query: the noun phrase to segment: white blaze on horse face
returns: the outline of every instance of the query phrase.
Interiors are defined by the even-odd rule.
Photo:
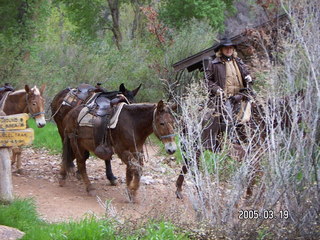
[[[39,89],[38,90],[37,86],[33,86],[35,87],[30,90],[35,94],[33,95],[41,95]]]
[[[176,141],[171,141],[173,142],[166,142],[165,145],[165,149],[168,154],[172,154],[176,152],[177,148],[177,146],[175,142]]]
[[[38,128],[41,128],[45,126],[46,124],[46,122],[44,114],[42,114],[40,115],[36,117],[35,116],[36,123]]]

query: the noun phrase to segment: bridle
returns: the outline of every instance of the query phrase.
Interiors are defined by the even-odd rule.
[[[45,113],[44,111],[35,113],[31,113],[31,111],[28,101],[29,100],[28,97],[28,93],[26,93],[26,102],[29,114],[32,118],[36,118],[34,117],[38,116],[42,114],[46,114]],[[42,98],[41,95],[40,97]]]
[[[161,136],[162,135],[160,135],[155,123],[155,117],[157,108],[155,108],[153,112],[153,118],[152,123],[154,131],[156,134],[157,135],[158,135],[161,140],[166,138],[170,138],[176,136],[176,134],[175,133]]]

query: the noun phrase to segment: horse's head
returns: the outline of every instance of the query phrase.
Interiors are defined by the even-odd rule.
[[[81,83],[74,91],[74,93],[80,100],[85,101],[89,97],[93,95],[93,93],[97,91],[97,88],[89,84]]]
[[[131,91],[125,88],[124,84],[122,83],[119,87],[119,92],[120,92],[127,98],[130,103],[135,103],[136,101],[135,102],[135,97],[139,90],[142,84],[141,84],[135,89]]]
[[[168,154],[173,154],[177,149],[177,147],[175,141],[174,125],[175,121],[171,111],[172,108],[171,108],[167,105],[161,100],[162,101],[159,101],[155,110],[154,109],[153,122],[153,130],[155,135],[162,141],[165,146],[165,149]]]
[[[27,85],[25,85],[26,97],[26,101],[29,114],[36,120],[37,127],[41,128],[45,126],[46,125],[45,114],[45,99],[43,98],[43,94],[45,89],[45,85],[42,85],[40,91],[35,85],[32,89]]]

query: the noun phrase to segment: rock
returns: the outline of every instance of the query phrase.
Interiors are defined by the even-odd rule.
[[[140,181],[142,182],[140,183],[143,183],[147,185],[156,183],[156,179],[155,181],[151,176],[142,176]]]
[[[0,225],[0,239],[13,240],[19,239],[23,237],[25,233],[17,229],[2,225]]]

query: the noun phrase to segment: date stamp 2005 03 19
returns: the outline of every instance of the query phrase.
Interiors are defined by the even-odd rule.
[[[273,210],[264,210],[260,211],[256,210],[241,210],[239,211],[238,212],[238,218],[243,220],[248,219],[262,219],[266,220],[279,219],[288,219],[289,217],[289,211],[287,210],[281,210],[277,212],[276,212]]]

